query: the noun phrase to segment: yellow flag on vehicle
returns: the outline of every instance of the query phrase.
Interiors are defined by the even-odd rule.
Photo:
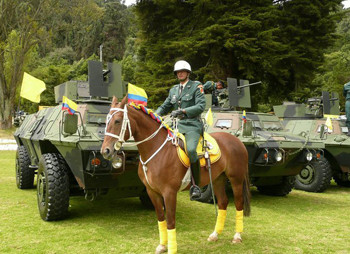
[[[209,109],[205,116],[206,124],[207,122],[208,126],[211,126],[213,123],[213,117],[211,108],[209,108]]]
[[[46,91],[46,86],[44,82],[41,80],[36,78],[25,72],[24,73],[20,94],[20,96],[33,102],[38,103],[40,102],[40,95],[45,89]]]
[[[332,122],[330,117],[327,117],[326,123],[325,124],[328,129],[328,131],[332,131],[333,129]]]

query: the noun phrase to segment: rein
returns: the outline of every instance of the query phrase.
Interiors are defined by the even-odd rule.
[[[124,139],[126,130],[128,128],[130,134],[130,138],[134,137],[132,136],[130,121],[128,117],[127,104],[126,106],[125,104],[124,109],[118,108],[111,108],[110,111],[116,111],[111,114],[110,112],[107,116],[105,131],[105,135],[107,135],[118,139],[118,140],[121,144],[125,143],[124,145],[124,146],[129,147],[136,146],[149,140],[156,136],[163,126],[161,123],[159,127],[153,134],[143,140],[137,142],[131,143],[127,143],[126,144]],[[120,135],[112,134],[114,133],[107,132],[107,128],[113,116],[119,112],[123,112],[123,120]]]

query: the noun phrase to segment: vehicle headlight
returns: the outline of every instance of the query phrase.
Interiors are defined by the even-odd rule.
[[[123,165],[123,161],[122,157],[118,156],[117,156],[112,160],[111,164],[112,163],[113,168],[117,169],[122,167]]]
[[[281,152],[279,150],[277,153],[276,151],[275,158],[277,162],[280,162],[283,158],[283,156]]]
[[[311,161],[313,159],[313,155],[309,150],[306,154],[306,159],[307,161]]]

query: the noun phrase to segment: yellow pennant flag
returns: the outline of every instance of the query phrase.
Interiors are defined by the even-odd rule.
[[[327,119],[325,125],[327,126],[328,130],[328,131],[332,131],[333,129],[332,125],[332,121],[331,121],[330,117],[327,117]]]
[[[213,117],[211,108],[209,108],[209,109],[205,116],[206,124],[207,122],[208,126],[211,126],[213,123]]]
[[[32,76],[25,72],[24,73],[20,94],[20,96],[33,102],[38,103],[40,102],[40,95],[46,88],[46,86],[44,82]]]

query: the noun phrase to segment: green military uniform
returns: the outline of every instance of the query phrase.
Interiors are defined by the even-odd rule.
[[[203,86],[203,87],[205,91],[209,90],[211,91],[215,89],[216,87],[216,85],[214,81],[207,81]]]
[[[346,119],[346,124],[348,128],[349,134],[350,132],[350,82],[349,82],[345,84],[344,83],[343,94],[346,99],[345,108],[345,109],[347,120]]]
[[[211,91],[212,93],[212,105],[216,106],[220,106],[222,108],[228,108],[229,106],[228,92],[227,88],[217,89],[217,86],[215,82],[211,81],[207,81],[203,86],[205,91]]]
[[[184,109],[186,112],[185,116],[179,121],[178,126],[179,131],[185,135],[187,149],[189,157],[191,163],[195,163],[198,159],[196,148],[198,144],[200,136],[203,131],[203,125],[200,118],[202,113],[205,108],[205,100],[203,87],[201,83],[197,81],[193,81],[189,80],[183,90],[181,94],[179,94],[180,84],[173,86],[170,90],[168,96],[164,102],[155,112],[160,115],[164,115],[173,110],[180,109]]]

